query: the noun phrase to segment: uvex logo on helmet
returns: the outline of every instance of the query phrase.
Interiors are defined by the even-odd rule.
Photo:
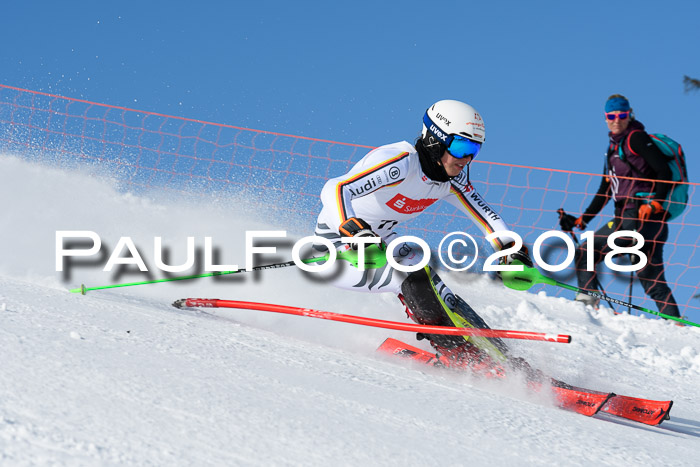
[[[444,121],[447,126],[450,126],[451,122],[450,120],[449,120],[444,116],[440,113],[438,112],[436,115],[436,119],[440,121]]]
[[[448,136],[448,135],[442,132],[435,124],[431,124],[430,126],[430,130],[433,134],[444,142],[445,142]]]

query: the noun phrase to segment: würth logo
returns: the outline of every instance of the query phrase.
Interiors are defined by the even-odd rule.
[[[414,200],[403,195],[398,194],[385,204],[395,211],[404,214],[409,214],[423,211],[432,204],[437,201],[437,199],[431,198],[426,199]]]

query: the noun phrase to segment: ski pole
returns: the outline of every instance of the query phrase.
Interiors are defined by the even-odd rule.
[[[506,338],[543,341],[562,343],[570,343],[571,335],[542,333],[525,331],[499,330],[476,328],[469,328],[423,325],[397,322],[336,313],[305,308],[253,302],[198,298],[185,298],[176,300],[172,305],[177,308],[190,307],[227,308],[244,309],[288,314],[336,321],[373,327],[412,332],[418,332],[426,334],[435,334],[465,336],[477,336],[491,338]]]
[[[629,291],[628,292],[628,302],[631,302],[632,300],[633,289],[634,279],[633,273],[634,272],[630,271]],[[629,314],[631,314],[631,309],[628,305],[627,312]],[[630,258],[631,260],[631,256],[630,254]]]
[[[603,296],[606,296],[606,293],[596,274],[594,277],[596,287],[601,291]],[[568,232],[575,243],[576,247],[580,246],[579,240],[572,230]],[[567,214],[562,208],[557,210],[561,220],[563,216]],[[606,299],[606,300],[613,312],[617,312],[616,311],[611,302]]]
[[[680,318],[671,316],[629,303],[598,293],[560,282],[552,278],[542,275],[535,267],[531,268],[523,265],[523,271],[502,271],[501,275],[504,285],[515,290],[527,290],[537,284],[542,284],[551,285],[586,294],[601,299],[609,300],[617,304],[662,317],[663,318],[676,321],[688,325],[700,327],[700,324],[696,323]],[[514,261],[513,264],[523,264],[518,261]]]
[[[218,271],[207,273],[144,281],[92,287],[86,287],[82,283],[80,288],[71,289],[70,293],[80,293],[84,296],[87,291],[124,287],[157,283],[225,275],[247,272],[245,268],[231,271]],[[387,263],[385,251],[383,248],[377,245],[369,245],[365,247],[364,258],[364,264],[365,268],[374,269],[384,267]],[[355,250],[347,250],[337,253],[337,259],[345,260],[351,263],[353,267],[358,267],[359,263],[359,251]],[[296,263],[292,261],[285,262],[253,267],[249,271],[256,271],[294,266]],[[301,260],[304,264],[314,263],[329,260],[330,254],[327,254],[321,257],[314,257]]]

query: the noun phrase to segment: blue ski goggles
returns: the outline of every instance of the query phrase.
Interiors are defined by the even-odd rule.
[[[481,148],[482,144],[462,136],[454,134],[447,135],[438,128],[432,121],[426,112],[424,116],[423,122],[428,132],[443,144],[447,145],[447,151],[454,157],[460,159],[470,156],[474,159],[478,154]]]
[[[476,157],[479,152],[481,147],[481,143],[476,142],[462,136],[456,135],[452,135],[453,137],[452,142],[448,145],[447,150],[453,157],[461,159],[472,155],[472,159]]]

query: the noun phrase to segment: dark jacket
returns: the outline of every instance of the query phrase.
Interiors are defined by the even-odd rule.
[[[655,193],[651,198],[661,201],[666,199],[670,186],[669,184],[624,178],[619,177],[658,180],[672,180],[672,174],[666,160],[666,156],[658,149],[644,129],[644,125],[636,120],[632,120],[625,132],[618,135],[609,134],[610,141],[605,159],[604,172],[598,191],[583,215],[583,220],[587,223],[598,214],[611,197],[615,204],[615,216],[621,216],[626,209],[636,209],[641,201],[639,193]],[[619,155],[622,148],[622,159]]]

